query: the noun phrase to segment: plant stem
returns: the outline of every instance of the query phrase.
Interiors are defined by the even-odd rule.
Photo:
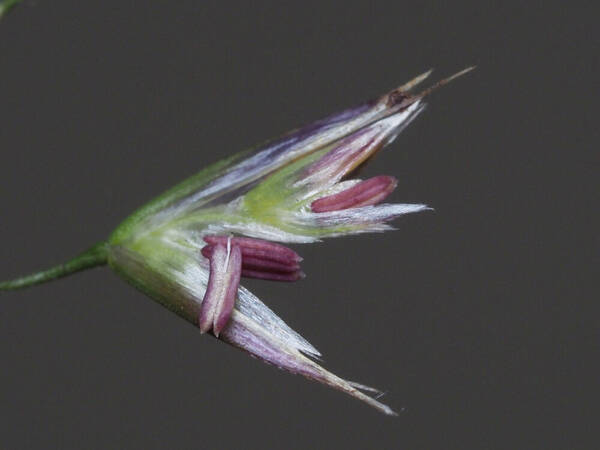
[[[17,279],[0,282],[0,291],[14,290],[27,287],[61,278],[79,271],[106,264],[107,262],[107,250],[106,252],[107,243],[103,241],[95,245],[69,261],[42,271],[31,274]]]
[[[1,18],[11,9],[23,0],[3,0],[5,1],[0,1],[0,18]]]

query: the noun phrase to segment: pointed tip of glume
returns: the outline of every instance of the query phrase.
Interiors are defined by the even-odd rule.
[[[449,82],[470,72],[476,69],[477,67],[476,65],[472,65],[440,81],[445,84],[449,83]]]
[[[427,96],[439,88],[464,75],[476,69],[477,65],[472,65],[441,80],[417,94],[414,95],[420,99]]]
[[[409,94],[409,91],[429,77],[433,70],[434,69],[429,69],[429,70],[417,76],[400,86],[385,94],[381,99],[389,107],[393,107],[397,105],[404,104],[408,105],[420,97]]]
[[[406,92],[410,90],[422,82],[430,76],[434,69],[432,68],[427,71],[415,77],[396,89],[396,90],[404,92]]]

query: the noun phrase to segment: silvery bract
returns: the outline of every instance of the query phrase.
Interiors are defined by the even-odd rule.
[[[305,126],[250,151],[243,152],[214,164],[160,196],[131,215],[104,241],[65,264],[24,278],[0,283],[0,289],[7,290],[27,286],[63,276],[81,269],[106,263],[126,280],[172,311],[220,339],[244,350],[264,361],[343,391],[387,414],[395,414],[390,408],[363,392],[378,393],[373,389],[342,379],[324,369],[311,358],[318,358],[320,353],[255,296],[239,284],[240,277],[253,277],[278,281],[292,281],[302,278],[299,254],[281,244],[314,242],[323,238],[391,229],[388,222],[402,215],[427,209],[423,204],[387,204],[382,201],[397,186],[394,177],[380,175],[367,180],[352,178],[353,171],[380,149],[390,143],[424,108],[423,98],[431,89],[416,95],[409,94],[410,89],[427,77],[427,73],[379,98]]]

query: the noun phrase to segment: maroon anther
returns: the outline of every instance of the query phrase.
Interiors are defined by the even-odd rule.
[[[213,235],[204,237],[204,241],[210,244],[219,244],[226,245],[229,239],[232,245],[240,246],[243,256],[252,256],[261,257],[267,260],[285,262],[299,262],[303,260],[296,252],[289,248],[282,245],[260,239],[241,237],[217,236]]]
[[[377,176],[360,182],[352,187],[341,192],[318,199],[311,203],[311,210],[316,213],[327,212],[372,205],[376,205],[382,201],[394,190],[397,185],[397,181],[394,177],[388,176]]]
[[[199,327],[202,334],[211,330],[218,337],[221,330],[225,327],[233,311],[241,274],[242,256],[241,249],[230,242],[223,245],[216,245],[210,259],[210,268],[208,284],[201,306],[199,317]]]
[[[279,281],[295,281],[304,277],[300,269],[299,263],[302,259],[296,252],[284,246],[266,241],[249,238],[239,238],[224,236],[207,236],[203,239],[209,244],[200,251],[210,262],[209,280],[200,311],[199,320],[199,326],[202,333],[212,330],[217,337],[228,321],[233,310],[241,276]]]
[[[255,270],[244,269],[242,272],[242,276],[246,278],[252,278],[268,280],[273,281],[279,281],[290,282],[297,281],[301,279],[305,278],[305,274],[301,270],[297,270],[292,272],[267,272],[259,270]]]
[[[224,236],[207,236],[203,239],[210,245],[205,246],[201,251],[202,255],[211,260],[216,247],[220,245],[225,245],[230,239],[230,245],[241,248],[242,260],[242,268],[241,275],[250,278],[256,278],[277,281],[295,281],[305,277],[300,268],[299,262],[303,259],[297,253],[285,246],[262,240],[250,238],[243,238],[237,237],[231,238]]]

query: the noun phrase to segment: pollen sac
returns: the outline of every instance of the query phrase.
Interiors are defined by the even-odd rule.
[[[318,199],[311,203],[311,210],[316,213],[327,212],[372,205],[376,205],[382,201],[394,190],[397,185],[397,181],[394,177],[388,176],[378,176],[365,180],[341,192]]]
[[[202,333],[212,330],[216,337],[229,321],[234,306],[240,279],[242,258],[241,249],[229,242],[226,246],[221,244],[216,245],[210,259],[210,269],[207,289],[201,307],[199,319],[199,326]]]
[[[218,247],[230,240],[231,245],[240,249],[242,257],[241,268],[241,276],[276,281],[295,281],[304,278],[304,274],[300,269],[299,263],[302,259],[296,252],[285,246],[262,240],[250,238],[243,238],[239,237],[229,238],[225,236],[207,236],[203,239],[210,245],[203,247],[201,251],[202,255],[212,261],[214,253]]]

